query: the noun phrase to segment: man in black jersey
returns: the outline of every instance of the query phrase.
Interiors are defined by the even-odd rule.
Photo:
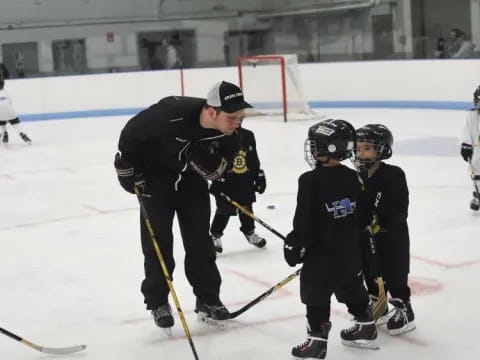
[[[214,180],[219,177],[232,161],[236,148],[236,131],[244,114],[244,109],[251,107],[244,99],[242,91],[236,85],[226,82],[219,82],[213,86],[206,99],[200,98],[169,96],[142,111],[127,122],[121,133],[118,146],[119,150],[115,158],[115,165],[120,183],[127,192],[134,193],[134,185],[142,190],[142,199],[170,274],[174,272],[173,239],[172,228],[174,215],[177,215],[185,252],[185,273],[196,297],[196,312],[215,320],[227,320],[230,314],[219,298],[221,279],[215,262],[216,258],[215,250],[209,235],[210,204],[207,180]],[[169,290],[144,221],[141,217],[141,240],[144,257],[145,278],[141,288],[147,309],[151,310],[157,327],[171,328],[174,322],[168,300]]]
[[[363,284],[362,267],[362,255],[359,240],[357,212],[357,201],[360,190],[360,185],[355,171],[341,164],[341,161],[349,158],[354,148],[355,131],[351,124],[346,121],[337,119],[329,119],[312,126],[309,130],[308,138],[305,145],[305,158],[314,169],[301,175],[299,181],[296,210],[293,222],[293,231],[289,233],[284,245],[284,255],[288,265],[303,263],[300,279],[300,290],[301,300],[306,306],[306,314],[308,325],[307,341],[292,349],[292,355],[298,359],[322,359],[326,358],[328,336],[331,328],[330,315],[330,299],[334,293],[338,301],[347,305],[348,310],[354,317],[355,325],[348,329],[342,330],[340,334],[343,344],[349,346],[375,349],[379,347],[376,343],[377,333],[367,292]]]
[[[410,301],[411,292],[408,283],[410,259],[409,247],[410,243],[408,226],[407,222],[409,201],[409,193],[405,173],[400,167],[384,163],[382,160],[390,158],[392,154],[393,137],[390,131],[386,126],[379,124],[370,124],[357,129],[357,138],[355,166],[359,172],[363,185],[363,190],[359,198],[360,218],[362,227],[373,224],[378,259],[372,258],[368,231],[363,231],[361,235],[364,255],[364,268],[367,287],[373,302],[378,294],[378,287],[374,280],[381,274],[385,282],[385,287],[391,295],[390,303],[395,307],[387,323],[387,329],[391,335],[399,335],[415,329],[414,315]],[[379,263],[378,275],[373,273],[373,262]]]

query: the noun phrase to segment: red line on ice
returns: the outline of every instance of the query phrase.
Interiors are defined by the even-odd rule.
[[[431,259],[419,256],[410,256],[414,259],[428,264],[437,266],[442,267],[448,269],[455,268],[459,268],[466,267],[480,263],[480,259],[457,263],[449,263],[433,259]]]
[[[244,274],[244,273],[233,270],[231,270],[227,271],[237,276],[247,280],[254,283],[270,288],[274,286],[276,284],[266,282],[255,277]],[[287,296],[292,295],[292,293],[284,288],[283,287],[279,289],[278,288],[277,293],[281,293],[284,295],[282,296]]]

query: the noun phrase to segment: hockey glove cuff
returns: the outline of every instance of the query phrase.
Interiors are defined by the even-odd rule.
[[[266,188],[266,179],[264,171],[261,168],[257,173],[254,186],[255,187],[255,191],[260,194],[263,194]]]
[[[462,143],[461,146],[461,156],[463,157],[464,161],[469,162],[472,158],[473,153],[473,149],[472,145],[464,143]]]
[[[141,174],[136,174],[133,165],[129,161],[122,158],[121,154],[118,151],[115,156],[114,164],[117,174],[118,179],[123,189],[128,192],[134,194],[134,186],[138,186],[141,193],[144,193],[146,189],[145,182]]]
[[[216,197],[221,197],[221,193],[225,193],[226,187],[226,179],[223,177],[220,178],[212,182],[209,189],[210,193]]]
[[[287,235],[287,238],[284,243],[284,257],[288,265],[293,267],[298,264],[302,263],[305,253],[305,247],[299,246],[296,240],[294,230]]]

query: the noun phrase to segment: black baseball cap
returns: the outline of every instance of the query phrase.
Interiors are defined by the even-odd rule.
[[[245,102],[242,90],[237,86],[231,83],[224,81],[217,83],[212,87],[208,93],[207,98],[207,104],[213,107],[218,108],[227,113],[231,113],[247,108],[252,108],[252,106],[246,102]]]

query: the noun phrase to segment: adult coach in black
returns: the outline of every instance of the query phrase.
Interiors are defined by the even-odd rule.
[[[185,273],[196,297],[196,312],[215,320],[226,320],[231,316],[219,298],[221,279],[215,262],[216,258],[214,247],[209,235],[210,203],[207,180],[214,180],[221,176],[232,160],[237,146],[236,130],[240,125],[245,109],[251,107],[244,99],[241,89],[229,82],[219,82],[212,87],[206,99],[201,98],[170,96],[144,110],[128,121],[121,133],[118,147],[120,152],[116,154],[115,165],[120,183],[126,191],[133,193],[135,184],[142,190],[142,198],[169,272],[173,273],[175,263],[173,253],[173,217],[177,215],[185,252]],[[174,322],[168,300],[169,291],[143,217],[141,217],[141,240],[144,257],[145,277],[141,288],[147,309],[152,311],[156,325],[163,328],[171,328]]]

